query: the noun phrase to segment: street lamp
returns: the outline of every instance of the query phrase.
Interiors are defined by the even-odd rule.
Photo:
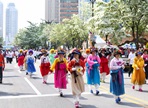
[[[96,0],[90,0],[90,1],[92,5],[92,18],[94,15],[94,4]]]

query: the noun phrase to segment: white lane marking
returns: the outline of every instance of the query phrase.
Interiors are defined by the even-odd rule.
[[[19,73],[23,73],[19,70],[18,71]]]
[[[41,95],[41,94],[33,84],[25,77],[24,78],[25,80],[35,92],[37,95]]]
[[[1,96],[0,99],[15,99],[28,98],[32,98],[45,97],[50,97],[59,96],[59,94],[45,94],[41,95],[26,95],[12,96]],[[84,93],[81,94],[83,95],[87,95],[92,94],[88,92],[84,92]],[[109,94],[106,92],[102,92],[99,94]],[[63,94],[66,95],[72,95],[72,93],[65,93],[67,94]]]

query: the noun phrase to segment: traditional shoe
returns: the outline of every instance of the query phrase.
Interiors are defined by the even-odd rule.
[[[79,102],[75,102],[75,108],[79,108]]]
[[[96,89],[96,95],[100,94],[99,93],[98,89],[97,91]]]
[[[118,98],[114,101],[118,104],[119,104],[119,102]]]
[[[93,94],[93,90],[89,90],[91,91],[89,92]]]
[[[118,99],[119,103],[121,100],[121,98],[119,96]]]
[[[132,86],[132,89],[135,89],[135,86]]]
[[[47,82],[45,81],[43,81],[43,84],[47,84]]]
[[[142,92],[143,91],[140,87],[139,91]]]
[[[28,75],[28,72],[26,72],[26,75]]]
[[[61,91],[60,96],[61,97],[63,97],[63,93]]]

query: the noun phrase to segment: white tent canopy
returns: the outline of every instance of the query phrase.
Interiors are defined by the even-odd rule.
[[[96,40],[95,38],[96,42],[95,47],[98,48],[102,48],[105,44],[106,46],[106,43],[99,35],[95,35]]]

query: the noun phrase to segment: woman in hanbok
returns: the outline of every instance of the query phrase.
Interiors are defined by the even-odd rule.
[[[43,84],[47,84],[48,75],[50,71],[50,63],[49,58],[47,54],[47,52],[48,51],[44,50],[43,49],[41,58],[40,71],[43,78]]]
[[[83,77],[85,69],[84,70],[85,64],[80,58],[81,53],[80,52],[80,51],[76,49],[74,50],[73,51],[71,55],[72,56],[71,60],[68,64],[68,70],[69,70],[71,74],[71,79],[72,77],[71,81],[72,93],[75,99],[75,107],[78,108],[80,107],[79,100],[81,95],[84,91],[85,89],[84,84],[85,86],[84,82]]]
[[[145,71],[146,79],[148,79],[148,49],[145,49],[142,57],[143,57],[144,61],[144,63],[145,69],[144,67]]]
[[[51,49],[50,52],[49,56],[50,64],[52,65],[55,59],[54,57],[55,55],[54,51],[55,53],[54,49]]]
[[[142,86],[145,82],[145,78],[144,65],[144,61],[142,57],[141,58],[142,53],[141,52],[137,52],[136,55],[136,57],[134,59],[133,68],[133,72],[131,80],[132,84],[133,82],[133,87],[131,88],[135,89],[135,86],[136,84],[139,85],[139,91],[142,92],[143,90],[142,91]]]
[[[27,64],[26,60],[27,62],[28,50],[26,50],[24,54],[25,55],[24,62],[24,66],[26,73],[27,76],[28,74],[27,68]]]
[[[118,103],[121,101],[120,95],[121,95],[125,94],[124,85],[124,78],[123,74],[124,70],[123,71],[124,67],[124,62],[120,57],[121,53],[117,51],[117,52],[114,53],[114,58],[111,60],[110,65],[110,76],[111,74],[110,83],[110,92],[114,95],[115,99],[115,102]]]
[[[68,71],[67,66],[67,62],[65,58],[64,57],[65,52],[63,50],[59,50],[61,51],[58,51],[57,56],[58,54],[58,58],[55,59],[54,62],[51,67],[51,71],[53,72],[54,70],[54,82],[55,88],[58,88],[59,90],[60,96],[63,97],[63,94],[62,89],[66,89],[67,87],[67,77],[66,79]]]
[[[99,54],[101,62],[100,63],[100,68],[101,80],[104,84],[105,83],[105,79],[106,75],[110,74],[109,73],[108,60],[105,53],[106,50],[104,49],[102,49],[100,54]]]
[[[25,56],[22,49],[19,51],[18,58],[18,64],[20,71],[23,71],[24,60]]]
[[[27,57],[26,64],[27,62],[27,70],[30,75],[30,79],[31,78],[33,73],[37,71],[36,70],[34,64],[35,60],[33,54],[33,50],[29,50],[28,54],[29,53],[29,55]]]
[[[98,90],[100,83],[100,73],[99,72],[100,60],[99,56],[97,54],[97,49],[95,48],[93,48],[89,51],[91,51],[91,54],[88,56],[87,61],[86,67],[87,69],[86,68],[87,83],[89,86],[90,92],[93,94],[94,93],[92,85],[93,86],[94,84],[96,92],[95,94],[98,95],[99,94],[99,90]]]

